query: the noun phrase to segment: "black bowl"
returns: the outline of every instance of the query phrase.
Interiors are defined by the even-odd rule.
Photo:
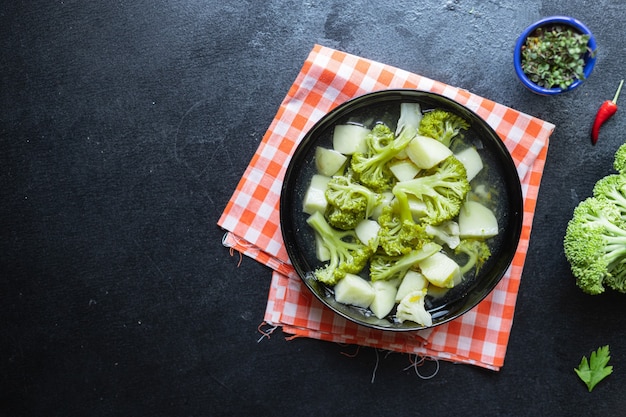
[[[290,261],[300,277],[312,293],[325,305],[339,315],[355,323],[372,328],[393,331],[412,331],[426,328],[410,321],[399,323],[389,319],[380,320],[366,310],[335,302],[331,289],[315,280],[313,271],[323,264],[316,259],[314,232],[306,222],[308,215],[302,211],[303,198],[312,176],[316,171],[314,156],[317,145],[332,148],[332,132],[335,125],[372,115],[381,120],[397,120],[401,102],[418,102],[423,110],[440,108],[456,113],[470,123],[471,127],[464,135],[478,150],[483,160],[485,167],[479,175],[485,175],[489,184],[496,187],[499,197],[494,211],[498,220],[500,231],[492,243],[492,255],[476,276],[451,289],[442,297],[434,298],[426,296],[426,307],[433,317],[433,326],[443,324],[460,316],[474,307],[489,294],[501,279],[509,267],[517,248],[522,228],[523,202],[521,187],[517,171],[510,154],[497,134],[482,118],[464,106],[439,94],[421,91],[400,89],[377,91],[347,101],[328,113],[311,128],[298,146],[287,168],[280,199],[280,222],[283,238]]]

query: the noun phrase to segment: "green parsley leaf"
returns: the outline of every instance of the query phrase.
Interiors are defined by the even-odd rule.
[[[607,345],[597,349],[597,350],[591,353],[589,361],[587,359],[584,355],[577,369],[576,367],[574,370],[579,377],[587,386],[590,393],[596,385],[599,382],[612,373],[613,367],[607,365],[610,359],[609,345]]]

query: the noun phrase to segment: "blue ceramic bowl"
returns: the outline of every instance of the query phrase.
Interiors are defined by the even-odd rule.
[[[518,38],[515,46],[514,55],[514,66],[517,75],[522,84],[534,93],[547,96],[554,95],[573,90],[582,84],[585,80],[577,79],[567,89],[555,88],[545,88],[538,85],[531,81],[522,69],[522,48],[525,43],[528,36],[534,32],[537,28],[545,26],[558,25],[570,26],[579,32],[590,36],[588,44],[589,49],[595,53],[587,53],[584,58],[586,63],[584,69],[585,79],[589,77],[594,67],[596,59],[595,54],[597,47],[596,41],[592,33],[587,26],[575,18],[564,16],[551,16],[540,20],[527,27]]]

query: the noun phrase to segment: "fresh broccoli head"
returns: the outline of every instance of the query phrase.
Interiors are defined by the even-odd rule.
[[[321,212],[315,212],[307,219],[307,223],[313,228],[320,238],[321,244],[328,250],[329,256],[329,260],[326,265],[315,270],[314,274],[317,280],[331,286],[334,285],[348,273],[357,274],[365,267],[373,251],[366,245],[359,241],[354,231],[340,231],[332,228]]]
[[[467,255],[467,260],[465,264],[460,266],[460,270],[461,274],[465,274],[473,268],[475,268],[475,273],[479,273],[478,272],[491,255],[491,252],[487,244],[484,240],[472,239],[463,239],[455,249],[455,254],[459,255],[463,254]]]
[[[433,242],[427,242],[421,248],[413,250],[403,255],[397,256],[391,256],[383,254],[375,254],[370,261],[370,277],[371,281],[385,280],[389,280],[397,278],[401,278],[413,267],[420,262],[442,249],[441,246]]]
[[[398,205],[394,204],[383,208],[382,214],[378,217],[378,222],[381,227],[378,233],[378,244],[387,255],[393,256],[405,254],[413,250],[418,249],[426,242],[432,240],[430,236],[426,233],[426,229],[424,225],[416,224],[412,219],[409,212],[409,216],[399,214],[395,209]]]
[[[621,173],[626,173],[626,143],[623,143],[618,149],[615,154],[613,166],[615,170]]]
[[[440,109],[436,109],[426,113],[423,117],[419,126],[419,134],[436,139],[448,147],[449,147],[453,139],[463,130],[467,130],[469,127],[469,123],[459,116],[450,112]]]
[[[387,125],[381,124],[377,124],[366,137],[367,151],[364,153],[358,152],[352,155],[351,162],[351,167],[356,175],[359,182],[377,192],[380,192],[391,187],[395,179],[389,167],[389,162],[397,156],[400,152],[406,148],[412,137],[407,135],[401,135],[397,138]]]
[[[626,292],[626,225],[617,207],[607,199],[591,197],[579,203],[574,210],[572,219],[569,221],[564,238],[564,251],[578,286],[585,292],[592,295],[601,294],[605,289],[604,284],[620,292]]]
[[[350,175],[333,176],[328,183],[325,195],[328,205],[326,213],[326,217],[331,226],[344,230],[354,229],[358,223],[364,219],[369,217],[374,209],[382,200],[382,195],[376,193],[364,186],[354,181]]]
[[[608,175],[596,182],[593,189],[593,193],[596,198],[603,199],[607,199],[617,207],[621,214],[623,219],[626,219],[626,174],[611,174],[613,175]]]
[[[452,219],[459,214],[463,200],[470,189],[470,185],[467,179],[465,167],[460,161],[453,156],[449,156],[440,163],[417,178],[397,183],[392,190],[403,210],[409,210],[408,196],[413,195],[419,200],[423,201],[426,207],[426,216],[421,220],[427,223],[436,225]]]

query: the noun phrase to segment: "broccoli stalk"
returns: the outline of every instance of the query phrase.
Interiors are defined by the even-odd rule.
[[[408,196],[412,195],[426,204],[426,215],[423,219],[424,222],[436,225],[452,219],[459,214],[463,200],[470,189],[470,185],[467,179],[465,168],[461,162],[453,156],[450,156],[421,176],[411,180],[398,182],[392,190],[404,212],[410,211],[408,204]]]
[[[382,195],[378,194],[366,187],[354,181],[350,175],[339,175],[331,178],[327,185],[325,196],[329,204],[326,214],[327,219],[331,226],[344,230],[354,229],[359,222],[370,216],[375,208],[382,200]]]
[[[405,102],[400,104],[400,116],[398,120],[395,134],[398,136],[400,135],[404,135],[412,138],[417,134],[418,128],[423,117],[420,104],[411,102]]]
[[[370,277],[371,281],[386,280],[390,280],[396,278],[402,278],[406,273],[410,269],[418,263],[429,257],[435,253],[440,251],[443,247],[433,242],[427,242],[421,248],[413,250],[403,255],[397,256],[392,256],[381,254],[374,255],[370,262]]]
[[[340,231],[332,228],[321,212],[317,211],[307,219],[307,223],[311,226],[321,239],[321,244],[329,251],[329,262],[324,266],[316,269],[314,273],[317,280],[331,286],[334,285],[348,273],[358,274],[364,268],[373,252],[371,248],[359,241],[354,231]]]
[[[436,109],[425,114],[420,123],[418,133],[422,135],[436,139],[448,147],[450,147],[452,141],[462,130],[466,130],[469,128],[469,124],[461,117],[450,112],[440,109]]]
[[[438,243],[447,245],[451,249],[455,249],[459,244],[461,240],[460,237],[460,230],[459,225],[456,221],[450,220],[437,225],[433,225],[427,224],[424,231]]]
[[[475,267],[475,273],[477,273],[491,255],[491,252],[486,242],[482,240],[472,239],[463,239],[455,249],[455,255],[464,254],[468,257],[466,262],[464,265],[460,265],[460,273],[463,275]]]
[[[626,292],[626,225],[617,207],[605,198],[590,197],[580,203],[574,210],[572,219],[569,221],[564,238],[564,251],[578,286],[585,292],[592,295],[601,294],[605,289],[604,284],[620,292]]]
[[[385,124],[377,124],[367,136],[366,141],[368,150],[364,153],[358,152],[352,155],[351,162],[351,167],[356,175],[359,182],[377,192],[390,188],[395,178],[389,168],[389,162],[397,156],[401,151],[405,149],[413,136],[406,134],[400,134],[397,138],[394,134]]]

